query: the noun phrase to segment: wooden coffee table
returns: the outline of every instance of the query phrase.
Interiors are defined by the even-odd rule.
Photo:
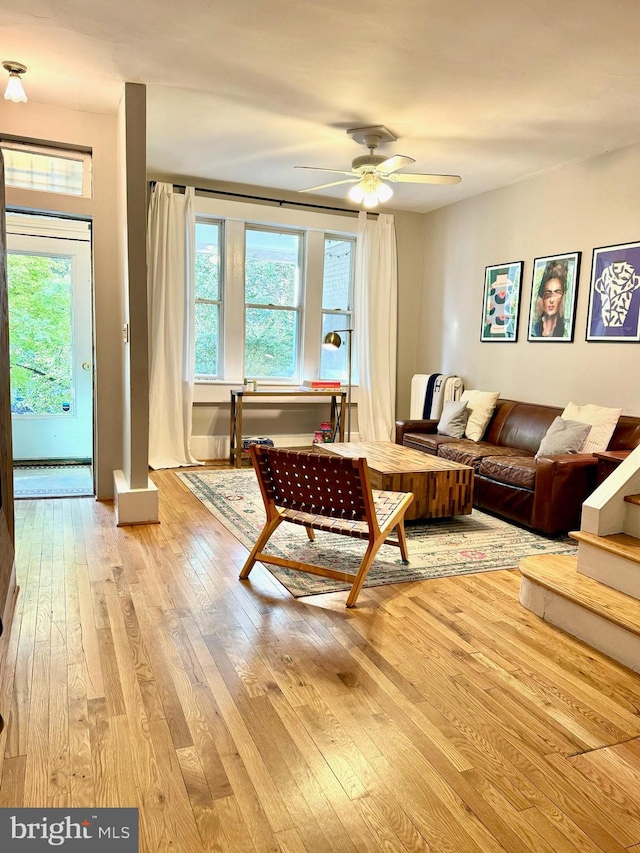
[[[472,513],[473,487],[473,468],[414,450],[389,442],[347,442],[315,444],[313,451],[347,457],[363,457],[367,459],[372,489],[413,492],[415,497],[404,519],[432,519]]]

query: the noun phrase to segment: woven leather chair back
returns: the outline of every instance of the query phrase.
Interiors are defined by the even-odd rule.
[[[368,491],[368,474],[365,460],[330,456],[312,453],[271,448],[253,445],[252,452],[266,495],[279,507],[296,511],[326,516],[349,521],[368,521],[369,517],[365,495]]]

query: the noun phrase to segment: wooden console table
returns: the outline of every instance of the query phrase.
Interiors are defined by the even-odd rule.
[[[330,419],[333,434],[343,443],[345,435],[345,417],[347,392],[340,389],[316,389],[288,388],[283,390],[266,390],[246,391],[242,389],[233,389],[229,392],[231,396],[230,419],[230,451],[229,460],[231,464],[237,468],[241,468],[242,452],[242,432],[243,404],[246,398],[250,401],[272,398],[313,397],[327,397],[331,400]]]
[[[612,451],[596,452],[594,455],[598,461],[597,466],[596,485],[600,485],[620,464],[630,454],[630,450]]]

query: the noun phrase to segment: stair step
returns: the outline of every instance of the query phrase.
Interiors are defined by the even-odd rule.
[[[640,637],[640,605],[637,600],[600,583],[576,571],[577,561],[575,557],[564,555],[540,555],[523,558],[520,563],[519,569],[522,576],[533,583],[541,586],[631,633]]]
[[[600,536],[584,531],[576,531],[569,533],[570,537],[584,543],[640,564],[640,540],[630,535],[622,533],[613,534],[606,536]]]
[[[634,495],[629,495],[625,496],[624,500],[629,503],[640,506],[640,494],[636,494]]]

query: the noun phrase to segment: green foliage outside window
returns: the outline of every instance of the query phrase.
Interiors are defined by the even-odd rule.
[[[69,404],[72,411],[72,325],[71,259],[10,253],[7,257],[8,281],[10,353],[11,409],[15,414],[64,414],[63,404]]]
[[[298,333],[298,312],[295,308],[297,291],[297,263],[267,259],[247,258],[245,266],[245,297],[247,304],[245,319],[245,375],[252,377],[283,378],[293,378],[295,374]],[[266,308],[251,308],[251,303],[263,306],[268,305],[288,307],[292,310],[277,310]]]

